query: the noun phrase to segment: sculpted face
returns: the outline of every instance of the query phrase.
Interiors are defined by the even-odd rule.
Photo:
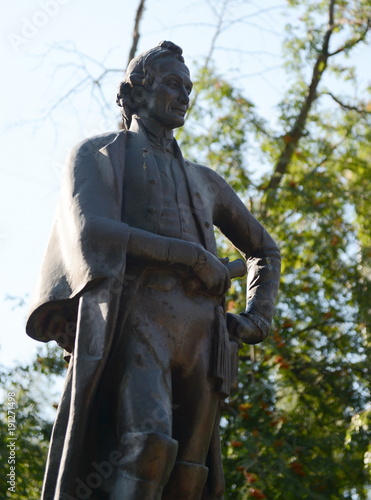
[[[169,130],[182,126],[185,120],[185,115],[189,105],[189,95],[192,89],[192,84],[189,71],[186,65],[180,61],[170,56],[161,59],[154,63],[151,69],[155,76],[153,84],[151,88],[146,90],[145,99],[145,105],[139,115],[144,118],[148,118],[152,122],[156,123],[162,127]]]

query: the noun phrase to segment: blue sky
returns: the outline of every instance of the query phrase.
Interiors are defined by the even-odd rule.
[[[54,107],[58,100],[89,71],[97,78],[103,70],[98,62],[103,60],[106,67],[124,70],[127,60],[137,1],[107,0],[103,3],[84,0],[18,0],[10,7],[2,3],[0,52],[3,69],[0,102],[1,119],[0,138],[2,157],[0,168],[0,198],[2,205],[0,224],[0,346],[0,363],[10,365],[17,361],[28,361],[36,349],[38,343],[25,336],[24,327],[29,297],[36,284],[37,276],[58,197],[60,172],[68,152],[74,144],[85,137],[116,128],[119,114],[115,104],[116,85],[122,75],[118,72],[103,81],[103,92],[111,106],[104,112],[97,106],[95,98],[88,89]],[[223,18],[232,21],[218,39],[214,56],[218,71],[237,83],[267,118],[274,118],[274,106],[286,85],[280,54],[284,23],[287,19],[283,9],[284,1],[269,0],[259,3],[234,0]],[[222,1],[200,1],[184,0],[181,4],[172,0],[147,0],[148,6],[144,14],[139,49],[146,50],[165,38],[183,46],[186,61],[191,69],[209,50],[217,21],[213,7],[222,5]],[[5,300],[6,295],[26,298],[24,307],[14,307],[17,301]],[[363,60],[371,60],[369,47],[368,57],[362,53]],[[83,59],[78,53],[86,54]]]

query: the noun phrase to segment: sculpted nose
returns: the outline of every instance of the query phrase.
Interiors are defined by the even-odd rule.
[[[178,99],[181,103],[188,106],[189,102],[189,97],[188,90],[184,87],[183,86],[180,90],[179,96]]]

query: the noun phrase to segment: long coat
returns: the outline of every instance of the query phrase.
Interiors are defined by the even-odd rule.
[[[126,254],[130,225],[156,234],[159,224],[162,205],[161,186],[158,169],[147,136],[135,120],[130,131],[107,134],[89,139],[77,146],[70,156],[59,207],[48,245],[33,306],[26,327],[28,335],[40,341],[55,340],[72,354],[65,386],[53,431],[43,491],[43,500],[75,499],[76,478],[82,479],[86,472],[81,466],[89,437],[86,433],[87,423],[94,413],[97,389],[109,357],[118,319],[124,322],[125,316],[121,309],[126,297],[130,308],[130,297],[135,291],[136,283],[128,281],[125,276]],[[266,337],[272,317],[279,276],[279,252],[271,237],[250,213],[225,180],[209,168],[183,160],[178,148],[177,153],[186,178],[192,210],[206,249],[216,255],[216,247],[213,226],[217,226],[247,258],[248,274],[246,313]],[[211,455],[212,491],[207,498],[222,498],[223,483],[220,456],[220,452],[217,448]],[[211,446],[218,448],[218,433],[216,429]],[[122,206],[131,207],[130,214],[123,215]],[[130,156],[130,163],[124,160]]]

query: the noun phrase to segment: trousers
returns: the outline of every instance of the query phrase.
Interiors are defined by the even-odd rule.
[[[109,365],[108,379],[112,379],[110,400],[114,401],[115,431],[121,443],[122,463],[125,470],[120,480],[120,485],[128,484],[128,470],[138,470],[134,465],[128,466],[128,453],[133,459],[141,462],[140,471],[146,469],[144,462],[155,460],[152,451],[156,448],[158,452],[157,460],[173,461],[164,471],[158,473],[158,481],[164,488],[170,476],[170,483],[179,482],[179,487],[173,483],[166,491],[176,491],[174,498],[183,498],[180,493],[184,475],[201,478],[192,488],[200,490],[185,498],[201,498],[202,488],[207,476],[205,464],[219,401],[213,379],[209,376],[215,320],[215,309],[222,299],[195,291],[195,284],[190,277],[172,271],[150,268],[145,270],[138,288],[130,304],[130,309],[118,338]],[[127,443],[134,438],[140,443],[141,450],[136,460],[132,445]],[[117,499],[136,498],[125,495],[120,497],[118,493]],[[153,445],[154,441],[161,442],[161,446]],[[157,498],[162,498],[155,487]],[[152,482],[152,468],[149,474]],[[169,492],[165,498],[172,498]],[[126,491],[122,485],[120,491]],[[148,499],[152,496],[147,492]]]

